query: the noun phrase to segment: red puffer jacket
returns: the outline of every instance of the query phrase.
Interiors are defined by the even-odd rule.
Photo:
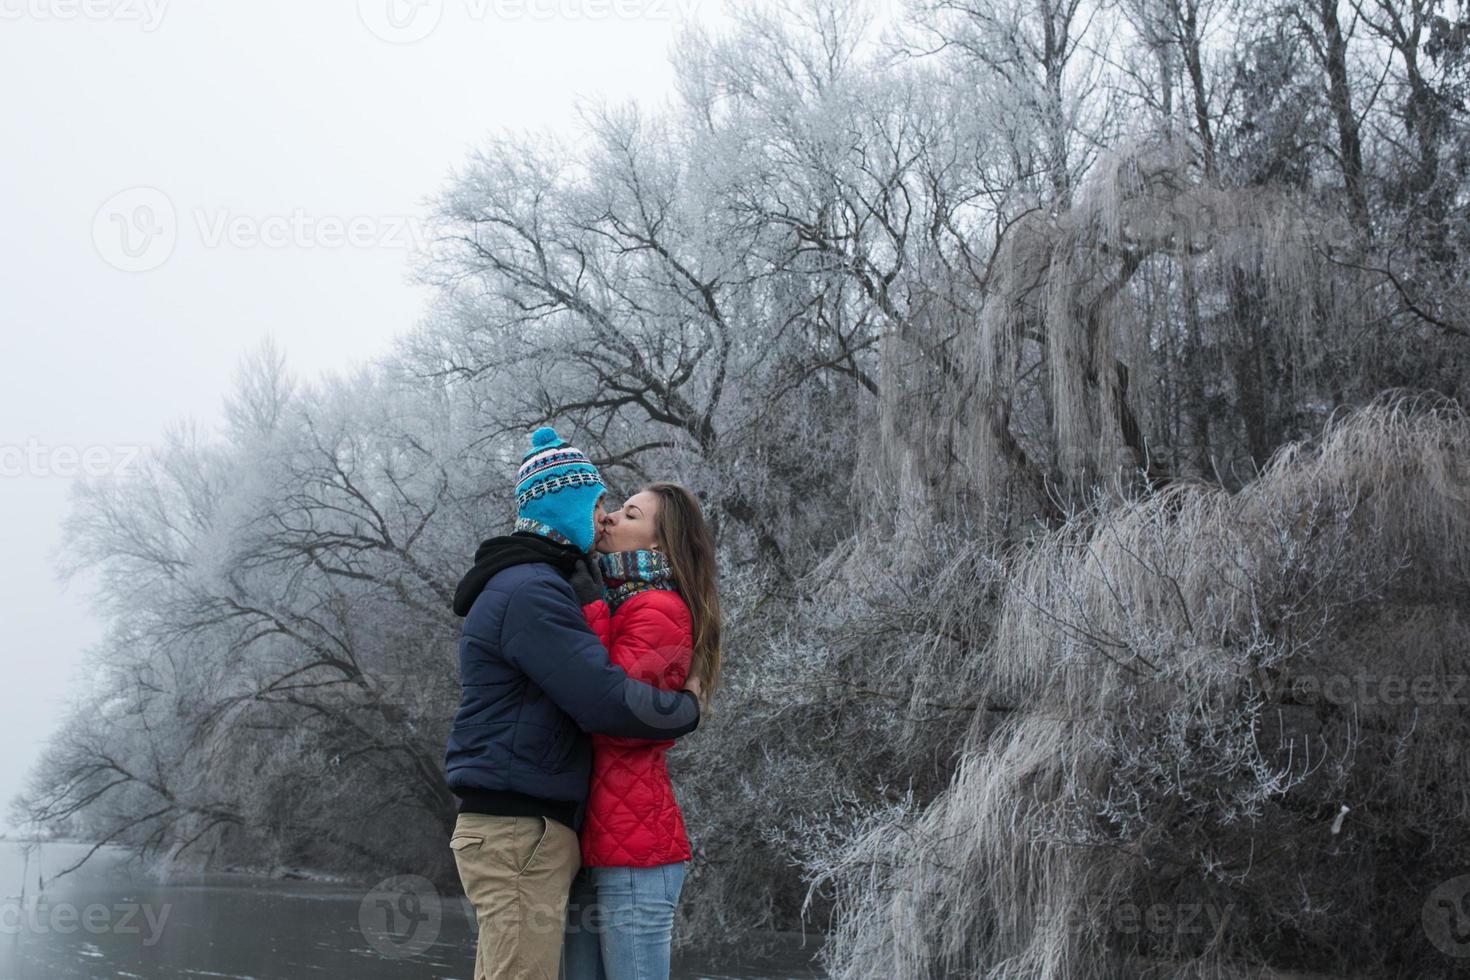
[[[665,764],[665,753],[674,740],[651,741],[594,734],[592,776],[580,838],[583,866],[648,867],[690,859],[691,849]],[[612,616],[603,600],[583,606],[589,625],[608,649],[611,662],[625,670],[629,676],[663,689],[676,690],[683,686],[691,663],[692,621],[687,605],[677,591],[651,588],[625,599]]]

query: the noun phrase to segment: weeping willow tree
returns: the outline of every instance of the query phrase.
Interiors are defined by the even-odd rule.
[[[1389,395],[1327,424],[1319,441],[1286,445],[1239,491],[1187,480],[1125,505],[1081,511],[1024,552],[1006,556],[1008,578],[971,695],[1006,712],[977,711],[963,742],[954,780],[928,807],[891,808],[872,817],[813,877],[836,894],[837,931],[827,948],[832,975],[850,978],[958,976],[1076,978],[1247,976],[1258,965],[1427,976],[1447,965],[1420,932],[1421,911],[1432,888],[1470,860],[1462,829],[1470,812],[1470,773],[1464,755],[1470,724],[1456,679],[1470,676],[1470,420],[1454,402]]]
[[[825,951],[835,977],[957,976],[1083,978],[1233,976],[1250,966],[1431,970],[1445,963],[1418,926],[1425,895],[1467,857],[1452,830],[1468,811],[1464,762],[1441,749],[1467,735],[1462,706],[1450,700],[1455,677],[1467,674],[1467,421],[1456,403],[1355,390],[1392,297],[1364,271],[1366,243],[1308,195],[1282,186],[1233,186],[1203,173],[1186,142],[1143,137],[1102,158],[1064,208],[1032,207],[1001,227],[981,268],[919,252],[909,322],[883,335],[877,423],[860,470],[868,495],[891,502],[892,519],[870,519],[820,571],[816,602],[832,623],[799,650],[795,679],[820,676],[847,712],[853,687],[889,702],[867,722],[888,733],[896,770],[913,776],[805,835],[810,907],[830,911],[836,926]],[[1423,687],[1419,700],[1383,697],[1382,683]],[[1346,401],[1368,404],[1353,416],[1333,411]]]
[[[902,483],[905,471],[921,475],[940,513],[983,514],[1006,540],[1028,519],[1052,525],[1099,490],[1117,500],[1194,476],[1238,486],[1255,473],[1271,448],[1324,422],[1329,406],[1341,403],[1345,361],[1362,354],[1360,338],[1379,308],[1372,285],[1339,257],[1357,247],[1334,217],[1302,195],[1266,187],[1231,187],[1200,175],[1189,147],[1178,139],[1139,139],[1102,158],[1065,210],[1030,209],[1005,226],[983,271],[967,276],[928,275],[919,331],[887,336],[882,431],[875,450],[887,481]]]

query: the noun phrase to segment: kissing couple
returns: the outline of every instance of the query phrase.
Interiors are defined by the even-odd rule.
[[[720,616],[713,541],[696,496],[677,483],[652,483],[609,511],[602,476],[585,454],[545,427],[535,430],[515,481],[517,515],[512,533],[484,539],[454,595],[453,611],[464,619],[458,654],[462,694],[445,753],[447,784],[460,801],[450,845],[464,891],[476,910],[478,929],[474,980],[668,980],[674,911],[692,852],[664,759],[674,740],[695,730],[719,681]]]

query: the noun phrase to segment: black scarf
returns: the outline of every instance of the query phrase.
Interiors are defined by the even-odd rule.
[[[524,563],[543,562],[551,564],[564,575],[570,575],[579,559],[584,557],[577,548],[555,542],[535,533],[522,531],[488,538],[481,542],[475,554],[475,563],[458,584],[452,605],[453,610],[457,616],[464,617],[491,578],[505,568]]]

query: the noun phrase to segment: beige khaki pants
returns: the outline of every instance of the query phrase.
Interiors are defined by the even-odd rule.
[[[463,889],[476,910],[478,933],[474,980],[558,980],[567,901],[571,882],[580,866],[580,849],[575,832],[557,820],[546,817],[512,816],[460,813],[450,840]]]

